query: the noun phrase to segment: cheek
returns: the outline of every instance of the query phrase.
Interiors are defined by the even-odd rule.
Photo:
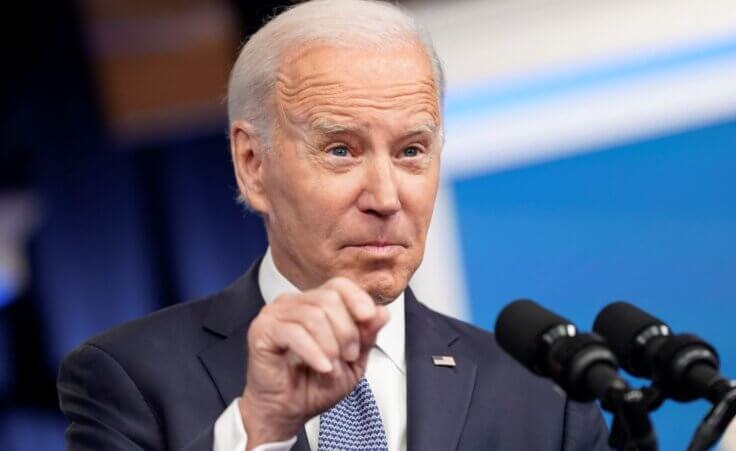
[[[417,229],[417,233],[423,232],[425,234],[430,221],[434,207],[438,187],[436,177],[430,177],[418,176],[406,181],[402,205]]]
[[[341,224],[341,219],[352,207],[361,190],[357,177],[353,174],[340,174],[318,171],[314,171],[309,178],[305,177],[298,184],[297,190],[301,191],[300,204],[296,207],[303,210],[314,221],[322,225],[321,229],[328,233]]]
[[[288,222],[290,227],[297,227],[301,229],[300,235],[304,237],[317,235],[327,238],[340,223],[340,219],[344,212],[350,209],[359,188],[355,182],[355,177],[331,174],[321,174],[317,171],[296,171],[288,173],[282,173],[280,182],[275,180],[273,194],[271,202],[274,207],[275,218],[280,222]]]

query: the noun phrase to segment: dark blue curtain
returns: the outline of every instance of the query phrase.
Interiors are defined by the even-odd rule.
[[[35,193],[40,213],[39,226],[25,245],[30,263],[30,281],[25,291],[0,308],[0,450],[62,450],[65,422],[58,409],[54,383],[59,363],[65,354],[92,335],[170,304],[187,301],[221,289],[237,277],[265,250],[266,238],[260,218],[246,212],[235,203],[236,191],[224,129],[198,135],[169,136],[151,145],[120,149],[107,137],[98,107],[95,86],[86,60],[78,17],[72,1],[45,4],[45,14],[36,14],[37,5],[27,5],[19,18],[28,24],[15,52],[19,58],[10,74],[12,88],[4,91],[1,117],[0,192],[21,189]]]

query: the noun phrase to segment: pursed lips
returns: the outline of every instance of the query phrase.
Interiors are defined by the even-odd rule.
[[[405,244],[395,241],[372,240],[374,241],[367,241],[354,243],[344,246],[344,248],[353,248],[369,255],[379,257],[392,257],[397,255],[408,247]]]

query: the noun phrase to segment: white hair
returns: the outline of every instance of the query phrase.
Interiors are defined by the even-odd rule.
[[[371,0],[312,0],[294,6],[274,18],[253,35],[242,48],[230,76],[228,91],[228,113],[230,124],[237,120],[245,120],[253,125],[256,136],[265,148],[270,147],[274,104],[273,94],[282,55],[290,48],[322,41],[336,46],[372,46],[381,48],[399,44],[418,43],[425,52],[431,63],[434,81],[437,88],[437,98],[442,109],[445,85],[444,73],[429,35],[405,12],[397,6],[388,2]]]

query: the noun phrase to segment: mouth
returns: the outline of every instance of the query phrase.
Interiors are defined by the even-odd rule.
[[[368,241],[344,246],[344,248],[354,250],[366,255],[377,258],[391,258],[397,256],[406,249],[406,246],[400,243],[381,241]]]

